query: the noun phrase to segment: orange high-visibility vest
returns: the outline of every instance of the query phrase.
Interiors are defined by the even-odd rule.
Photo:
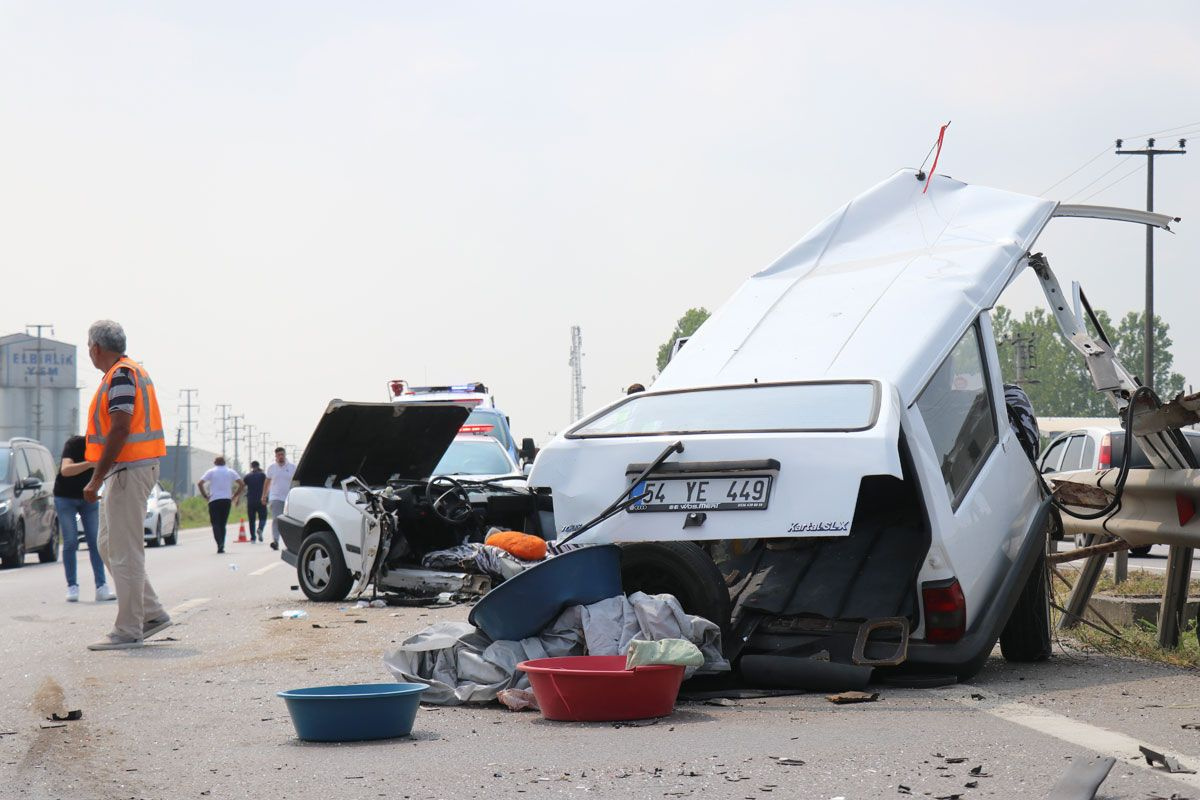
[[[154,386],[147,372],[138,364],[124,355],[106,372],[93,398],[89,410],[85,454],[85,460],[98,462],[111,427],[107,393],[116,370],[122,367],[130,368],[136,376],[137,390],[134,400],[134,411],[129,435],[116,459],[118,463],[165,456],[166,452],[164,432]]]

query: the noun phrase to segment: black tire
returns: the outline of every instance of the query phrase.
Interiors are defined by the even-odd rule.
[[[161,529],[161,515],[156,522],[154,537],[147,541],[147,546],[152,547],[160,547],[163,543],[163,539]]]
[[[55,521],[50,540],[43,547],[38,549],[37,553],[40,563],[52,563],[58,561],[61,547],[61,533],[57,521]]]
[[[1137,547],[1131,547],[1129,551],[1131,556],[1138,557],[1145,557],[1150,554],[1152,546],[1141,546]]]
[[[689,542],[646,542],[621,545],[622,577],[623,589],[627,595],[638,590],[650,594],[669,594],[674,596],[686,612],[712,621],[720,627],[724,638],[729,633],[731,609],[729,593],[722,574],[707,553],[697,545]]]
[[[0,558],[0,563],[6,568],[21,568],[24,564],[26,552],[25,549],[25,533],[23,521],[18,523],[17,527],[14,533],[14,540],[10,548]]]
[[[1006,661],[1023,663],[1044,661],[1049,658],[1052,649],[1048,587],[1049,575],[1044,554],[1038,559],[1000,636],[1001,652]]]
[[[165,543],[170,546],[176,545],[178,543],[179,523],[178,513],[176,515],[173,524],[171,533],[165,538]]]
[[[331,531],[317,531],[310,534],[303,540],[297,558],[297,573],[301,589],[310,600],[321,602],[335,602],[344,599],[352,586],[353,578],[346,566],[339,541]]]

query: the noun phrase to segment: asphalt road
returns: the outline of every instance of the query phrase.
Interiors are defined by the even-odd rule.
[[[1169,550],[1169,545],[1154,545],[1148,555],[1144,557],[1129,556],[1128,564],[1130,570],[1142,569],[1154,572],[1164,573],[1167,565]],[[1057,541],[1055,550],[1062,552],[1073,549],[1074,543],[1067,541]],[[1193,557],[1192,574],[1193,579],[1200,578],[1200,558]],[[1113,558],[1110,557],[1105,567],[1112,569]]]
[[[1060,651],[1045,665],[1010,666],[995,656],[970,685],[928,691],[880,687],[877,703],[836,707],[817,694],[736,702],[728,707],[686,702],[667,720],[629,725],[555,723],[498,708],[422,708],[410,739],[346,745],[307,744],[297,740],[277,690],[323,684],[388,681],[381,656],[396,643],[437,619],[463,619],[467,609],[362,609],[306,603],[293,589],[295,574],[265,545],[236,544],[219,557],[205,532],[188,531],[179,546],[148,551],[150,576],[177,622],[158,642],[140,650],[96,653],[84,648],[110,628],[115,606],[91,602],[88,588],[79,604],[64,603],[61,564],[35,564],[0,573],[3,701],[0,711],[0,796],[7,798],[412,798],[764,798],[993,797],[1044,797],[1070,764],[1112,754],[1119,759],[1100,797],[1200,797],[1200,775],[1167,775],[1138,760],[1138,743],[1173,753],[1186,765],[1200,768],[1200,731],[1181,728],[1200,719],[1195,673],[1112,657]],[[79,708],[83,719],[57,728],[40,728],[46,714]],[[282,610],[306,609],[306,620],[279,619]]]

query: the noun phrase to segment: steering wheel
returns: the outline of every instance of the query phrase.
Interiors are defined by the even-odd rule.
[[[457,480],[448,476],[435,476],[426,483],[425,497],[435,515],[447,523],[457,526],[464,524],[474,515],[474,509],[467,491]]]

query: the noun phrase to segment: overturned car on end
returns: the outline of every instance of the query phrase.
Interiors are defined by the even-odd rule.
[[[674,594],[688,611],[712,619],[727,632],[725,652],[752,681],[787,685],[815,659],[861,667],[969,677],[980,669],[998,641],[1007,660],[1038,661],[1050,655],[1051,635],[1045,551],[1053,517],[1049,495],[1009,419],[990,310],[1021,269],[1049,270],[1045,260],[1029,250],[1054,217],[1088,217],[1160,225],[1167,219],[1115,209],[1064,204],[910,171],[900,172],[844,206],[736,292],[675,355],[650,390],[621,399],[570,427],[541,451],[530,477],[531,489],[552,500],[557,537],[624,545],[624,589]],[[1069,302],[1042,280],[1058,313]],[[612,513],[612,499],[626,497],[619,513]]]

